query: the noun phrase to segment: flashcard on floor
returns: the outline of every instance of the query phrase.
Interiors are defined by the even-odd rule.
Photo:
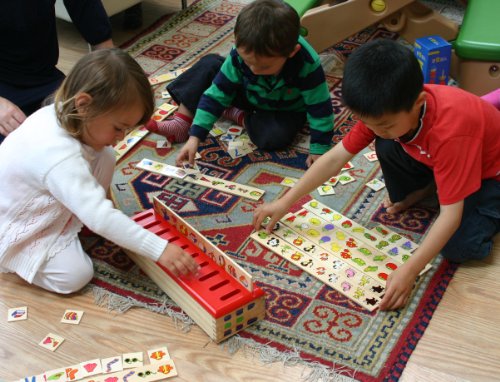
[[[372,162],[379,160],[378,159],[377,155],[375,151],[371,151],[362,155],[369,161]]]
[[[32,376],[28,376],[14,382],[46,382],[44,375],[45,374],[39,374],[41,375]]]
[[[65,368],[66,377],[67,381],[72,382],[70,381],[75,381],[83,379],[86,375],[85,369],[79,364],[77,365],[71,366]]]
[[[64,323],[78,325],[80,322],[84,313],[84,311],[74,310],[66,310],[61,320],[61,323]]]
[[[167,90],[161,92],[161,98],[165,100],[170,100],[172,98],[170,94]]]
[[[335,191],[333,186],[324,184],[316,189],[321,196],[334,195],[335,193]]]
[[[339,181],[338,177],[333,177],[329,179],[326,183],[327,184],[333,187],[339,182]]]
[[[171,358],[168,351],[167,347],[161,347],[161,348],[150,350],[147,351],[148,357],[150,361],[150,363],[160,363]]]
[[[377,179],[373,179],[364,185],[370,188],[374,191],[379,191],[385,187],[385,183]]]
[[[169,378],[173,377],[178,375],[177,370],[173,361],[170,359],[162,362],[148,365],[131,370],[136,373],[127,380],[130,382],[134,382],[138,381],[145,382],[152,382]]]
[[[123,367],[125,369],[127,369],[139,367],[143,366],[143,352],[135,352],[133,353],[127,353],[122,355]]]
[[[22,307],[12,308],[8,310],[8,320],[9,322],[14,321],[26,320],[28,317],[28,308],[26,306]]]
[[[51,351],[55,351],[62,343],[64,340],[64,338],[55,334],[51,333],[50,333],[38,344],[41,346]]]
[[[163,148],[170,148],[172,147],[171,143],[167,140],[158,140],[156,143],[156,148],[162,149]]]
[[[226,131],[220,128],[220,127],[215,126],[210,130],[209,134],[214,137],[217,137],[222,135],[225,134]]]
[[[353,182],[356,180],[355,178],[348,174],[343,174],[338,176],[338,181],[343,185]]]
[[[49,382],[67,382],[67,380],[65,368],[61,368],[59,369],[55,369],[50,371],[46,371],[43,376],[43,380]]]
[[[118,356],[102,359],[101,360],[102,373],[106,374],[121,371],[123,370],[123,366],[122,359],[121,355],[119,356]]]
[[[80,365],[83,369],[85,372],[85,377],[89,377],[103,373],[102,372],[101,359],[93,359],[95,360],[91,360],[80,363]]]
[[[298,179],[297,178],[289,177],[284,177],[280,184],[287,187],[293,187],[298,181]]]
[[[237,136],[241,135],[242,131],[243,131],[243,127],[236,125],[232,125],[228,128],[227,133],[233,135],[233,136]]]
[[[344,171],[349,170],[353,168],[354,168],[354,167],[353,163],[349,161],[350,162],[348,162],[342,167],[341,172]]]

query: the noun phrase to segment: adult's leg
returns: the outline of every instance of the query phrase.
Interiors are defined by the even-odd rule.
[[[457,230],[441,252],[444,257],[455,262],[461,262],[473,259],[482,259],[486,257],[490,254],[493,244],[493,238],[496,233],[500,232],[500,182],[493,179],[482,181],[481,189],[464,200],[464,209],[461,224]]]
[[[396,203],[404,201],[408,196],[417,191],[423,190],[434,182],[432,170],[423,164],[417,161],[407,154],[399,143],[393,140],[389,140],[380,138],[376,138],[375,144],[377,156],[384,176],[384,180],[391,202]]]
[[[245,114],[245,127],[251,140],[259,149],[266,150],[278,150],[288,147],[294,140],[299,131],[304,127],[306,120],[306,112],[292,112],[274,111],[254,110]]]

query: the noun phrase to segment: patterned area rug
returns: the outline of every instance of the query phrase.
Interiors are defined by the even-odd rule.
[[[402,311],[387,313],[370,313],[247,237],[252,231],[251,220],[258,203],[213,190],[140,171],[133,166],[144,157],[173,164],[179,145],[171,149],[155,148],[159,136],[149,135],[118,163],[112,188],[117,206],[129,215],[150,208],[152,197],[157,196],[249,271],[266,294],[267,317],[225,344],[232,349],[247,345],[258,351],[273,349],[274,359],[284,361],[294,355],[311,368],[309,379],[327,381],[339,378],[367,381],[398,380],[417,342],[423,334],[455,270],[454,266],[437,258],[432,269],[418,280],[410,304]],[[232,29],[237,14],[249,0],[201,0],[174,16],[164,18],[124,47],[142,66],[148,74],[154,75],[190,65],[206,53],[227,54],[233,42]],[[200,147],[200,167],[206,174],[265,189],[265,201],[275,200],[287,190],[280,183],[285,176],[300,177],[304,170],[307,153],[300,143],[286,151],[270,152],[256,151],[245,157],[233,160],[215,138],[210,137]],[[336,188],[337,195],[323,197],[314,192],[312,196],[369,228],[380,223],[418,242],[422,239],[436,214],[436,208],[421,206],[415,207],[398,216],[388,215],[380,205],[385,193],[372,191],[363,185],[368,181],[382,176],[377,163],[370,163],[361,154],[353,160],[354,167],[350,172],[358,181]],[[117,246],[98,238],[86,238],[86,245],[95,262],[95,277],[92,283],[109,304],[124,310],[133,305],[140,305],[188,321],[163,292],[137,268]],[[339,141],[354,123],[352,116],[340,103],[342,65],[353,49],[369,40],[380,37],[398,39],[398,35],[379,28],[370,28],[322,53],[322,58],[332,96],[335,115],[335,142]],[[159,96],[165,86],[157,86],[157,104],[163,103]],[[307,196],[297,206],[311,198]]]

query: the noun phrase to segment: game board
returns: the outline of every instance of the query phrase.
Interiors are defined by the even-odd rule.
[[[233,182],[223,179],[211,176],[205,175],[197,171],[186,169],[181,169],[177,167],[155,161],[146,158],[136,164],[137,168],[154,173],[175,178],[184,181],[215,189],[230,194],[247,198],[253,200],[259,200],[263,195],[265,191],[254,187]]]
[[[264,318],[265,312],[264,292],[259,288],[253,285],[252,277],[233,260],[209,241],[159,200],[154,198],[154,210],[147,210],[136,215],[132,218],[139,224],[163,238],[180,246],[186,252],[192,256],[201,268],[200,272],[196,275],[176,277],[165,268],[158,264],[146,258],[127,251],[127,253],[143,270],[153,280],[216,342],[224,340],[257,321]]]
[[[369,311],[375,310],[379,305],[385,289],[385,283],[389,275],[411,257],[411,251],[417,248],[417,244],[397,234],[391,232],[384,227],[378,227],[371,231],[315,200],[310,200],[300,211],[286,214],[270,234],[263,230],[255,232],[250,236],[269,249],[290,261],[295,265],[356,302]],[[422,273],[428,270],[430,266],[427,266]]]

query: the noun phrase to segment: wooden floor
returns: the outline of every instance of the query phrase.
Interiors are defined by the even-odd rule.
[[[131,351],[145,351],[166,343],[179,371],[178,381],[198,382],[253,381],[300,381],[303,370],[302,366],[286,367],[279,363],[267,365],[240,352],[233,356],[209,341],[207,336],[195,326],[187,335],[177,328],[170,319],[143,309],[133,309],[124,314],[109,313],[105,308],[95,307],[91,294],[79,294],[68,297],[55,295],[29,285],[13,274],[0,274],[0,317],[4,317],[0,322],[0,381],[8,381],[96,358],[104,358]],[[403,375],[402,381],[500,381],[500,299],[498,295],[500,288],[500,239],[498,235],[492,256],[485,262],[472,263],[459,268],[421,341],[412,355]],[[60,21],[61,69],[66,72],[88,49],[71,24]],[[149,0],[144,3],[145,25],[155,21],[160,15],[180,10],[180,0]],[[54,354],[38,346],[38,342],[50,331],[67,339]],[[81,325],[64,325],[59,322],[64,310],[70,308],[85,310]],[[11,323],[6,322],[7,309],[20,306],[29,306],[29,320]],[[138,31],[122,31],[120,16],[113,17],[114,38],[117,45],[134,36]]]

